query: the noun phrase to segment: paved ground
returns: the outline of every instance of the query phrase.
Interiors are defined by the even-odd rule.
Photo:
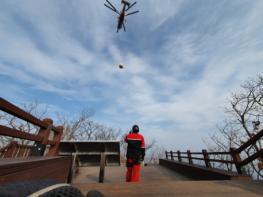
[[[263,182],[245,181],[192,181],[181,175],[160,166],[150,166],[142,168],[141,174],[142,178],[141,183],[125,183],[125,167],[107,167],[106,170],[105,183],[97,183],[99,170],[97,167],[80,168],[80,174],[74,181],[74,185],[82,190],[82,192],[86,194],[90,190],[96,189],[102,192],[107,197],[158,197],[214,197],[258,197],[263,196]]]

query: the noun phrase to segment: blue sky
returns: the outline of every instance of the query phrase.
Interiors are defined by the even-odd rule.
[[[30,102],[37,100],[42,104],[47,104],[53,113],[59,112],[73,115],[83,108],[88,107],[95,110],[94,120],[127,131],[134,123],[138,123],[147,140],[154,138],[163,146],[168,149],[200,149],[204,147],[202,140],[216,130],[214,126],[223,119],[224,106],[231,92],[236,91],[243,82],[249,78],[263,73],[263,0],[237,0],[195,0],[139,0],[133,10],[140,9],[140,14],[127,17],[126,32],[116,33],[116,15],[103,6],[104,1],[78,0],[26,0],[20,1],[10,0],[2,0],[0,6],[0,76],[1,96],[17,104]],[[114,5],[120,9],[120,0],[112,0]],[[121,70],[117,68],[118,63],[124,63],[125,69]]]

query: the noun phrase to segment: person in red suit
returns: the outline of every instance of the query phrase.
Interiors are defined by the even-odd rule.
[[[125,138],[125,142],[129,143],[128,144],[126,158],[127,156],[127,164],[126,162],[127,167],[126,180],[128,182],[139,182],[140,178],[140,163],[143,162],[145,155],[145,144],[144,137],[140,134],[139,133],[139,129],[138,125],[134,125],[132,128],[132,130]]]

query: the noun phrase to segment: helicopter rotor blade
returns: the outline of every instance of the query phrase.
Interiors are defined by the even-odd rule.
[[[111,7],[111,8],[117,12],[117,10],[114,5],[109,2],[109,0],[106,0],[106,1]]]
[[[104,4],[105,6],[114,12],[116,12],[118,14],[120,13],[118,11],[113,9],[109,6],[106,4]]]
[[[123,28],[126,33],[126,29],[124,23],[123,24]]]
[[[138,13],[140,11],[135,11],[130,13],[129,13],[124,16],[127,16]]]
[[[135,2],[129,6],[128,7],[125,11],[127,11],[137,3],[138,2]]]

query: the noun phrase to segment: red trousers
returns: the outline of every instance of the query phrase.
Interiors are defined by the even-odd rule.
[[[131,167],[127,167],[126,180],[128,182],[139,182],[140,178],[140,164],[135,164]]]

